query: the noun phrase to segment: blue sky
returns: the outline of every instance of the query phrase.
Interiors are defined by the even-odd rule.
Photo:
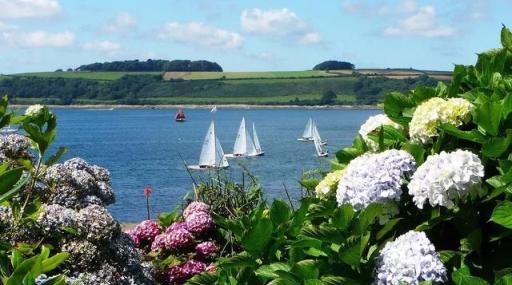
[[[502,23],[512,27],[512,0],[443,0],[435,1],[395,0],[317,0],[271,1],[151,0],[140,1],[128,0],[90,0],[86,1],[66,0],[0,0],[0,72],[5,74],[29,71],[50,71],[59,68],[75,67],[85,63],[130,59],[204,59],[218,62],[227,71],[306,70],[324,60],[332,59],[350,61],[360,68],[388,68],[411,67],[424,69],[451,70],[454,63],[471,64],[475,62],[477,52],[499,46],[499,32]]]

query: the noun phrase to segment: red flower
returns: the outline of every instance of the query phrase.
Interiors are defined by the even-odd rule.
[[[144,188],[144,194],[145,198],[148,198],[152,193],[152,189],[150,185],[146,186]]]

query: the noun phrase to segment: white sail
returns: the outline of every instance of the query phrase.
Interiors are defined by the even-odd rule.
[[[233,154],[236,156],[252,156],[257,155],[257,151],[251,136],[248,131],[246,127],[245,120],[245,118],[243,117],[238,131],[233,150]]]
[[[316,123],[317,122],[313,121],[312,126],[312,137],[315,138],[313,137],[317,136],[320,142],[323,143],[323,142],[320,136],[317,128]]]
[[[253,139],[256,151],[259,154],[263,153],[259,140],[256,130],[254,122],[252,126],[253,135]]]
[[[226,158],[224,157],[224,153],[219,141],[215,133],[215,125],[213,121],[212,121],[209,128],[204,140],[199,160],[199,167],[227,167],[228,165]]]
[[[313,131],[313,139],[315,147],[317,154],[317,156],[327,156],[327,150],[323,148],[322,142],[318,133],[317,129],[315,128]]]
[[[312,137],[313,125],[313,121],[311,117],[308,121],[305,129],[302,136],[303,139],[311,139]]]

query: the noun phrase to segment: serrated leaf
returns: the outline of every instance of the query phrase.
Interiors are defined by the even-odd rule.
[[[508,201],[504,201],[496,206],[494,209],[491,217],[491,221],[511,230],[512,228],[512,202]]]

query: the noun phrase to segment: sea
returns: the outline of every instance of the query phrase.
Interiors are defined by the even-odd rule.
[[[170,211],[183,202],[184,197],[194,189],[192,179],[186,169],[185,164],[197,164],[205,135],[211,121],[215,120],[217,134],[225,153],[231,153],[241,118],[245,117],[248,128],[255,122],[259,139],[265,155],[261,157],[229,160],[230,166],[225,175],[231,179],[241,182],[244,168],[258,178],[267,199],[280,198],[287,198],[285,188],[293,200],[301,196],[301,188],[298,181],[303,173],[315,169],[328,170],[337,150],[350,145],[360,126],[369,116],[383,112],[379,110],[344,109],[219,109],[215,114],[205,109],[184,109],[188,121],[180,123],[174,121],[175,109],[117,109],[111,110],[89,109],[54,109],[58,119],[57,136],[54,147],[63,146],[68,147],[68,152],[63,158],[81,157],[90,163],[106,167],[110,171],[117,202],[108,207],[114,217],[125,223],[137,222],[147,218],[146,203],[143,193],[144,186],[152,186],[153,192],[149,200],[152,218],[161,212]],[[316,157],[313,143],[302,142],[297,140],[301,135],[309,118],[313,118],[316,122],[321,137],[328,142],[329,157],[324,158]],[[205,173],[192,173],[193,178],[198,180],[205,179]]]

